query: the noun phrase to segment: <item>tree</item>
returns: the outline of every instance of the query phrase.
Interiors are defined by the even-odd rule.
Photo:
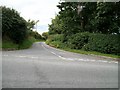
[[[42,35],[45,40],[48,38],[48,32],[43,32]]]
[[[26,22],[19,14],[16,10],[8,8],[1,6],[0,6],[2,9],[2,36],[4,40],[6,37],[10,39],[17,44],[22,43],[25,38],[26,38],[27,32],[27,27]]]
[[[112,34],[119,34],[120,32],[120,11],[119,13],[120,2],[77,2],[62,2],[57,5],[57,6],[60,10],[58,15],[54,18],[56,19],[52,19],[52,23],[53,24],[49,25],[49,34],[64,34],[65,41],[67,41],[70,36],[77,33],[86,32],[95,33]],[[78,12],[78,5],[81,9],[79,13]]]
[[[78,4],[79,3],[71,2],[73,3],[69,2],[63,2],[61,3],[58,4],[60,5],[56,6],[60,9],[59,16],[60,19],[62,24],[62,33],[66,35],[70,35],[69,36],[71,35],[79,32],[82,31],[81,28],[80,24],[81,25],[80,21],[81,23],[81,20],[77,12],[78,8],[77,10]]]
[[[34,26],[36,23],[34,20],[30,20],[30,18],[27,22],[27,29],[29,30],[33,30]]]
[[[0,6],[0,47],[2,47],[2,8]]]
[[[55,16],[55,19],[52,19],[52,23],[53,24],[49,25],[49,34],[61,34],[62,32],[62,23],[60,17],[59,19],[59,15]]]
[[[115,3],[117,2],[108,2],[104,3],[106,2],[102,3],[104,2],[100,2],[98,3],[97,4],[97,13],[96,17],[97,21],[97,26],[98,30],[100,33],[109,34],[116,33],[120,33],[119,31],[120,23],[119,24],[120,16],[120,12],[118,10],[120,6],[120,2]]]

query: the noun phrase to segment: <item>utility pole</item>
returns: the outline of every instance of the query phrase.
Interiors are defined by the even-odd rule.
[[[36,26],[36,33],[37,31],[37,23],[40,21],[38,20],[35,22]]]

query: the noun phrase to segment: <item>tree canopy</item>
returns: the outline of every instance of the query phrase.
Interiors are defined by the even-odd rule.
[[[12,42],[18,43],[22,43],[22,41],[26,38],[27,30],[26,20],[20,16],[20,15],[16,10],[4,7],[2,7],[2,35],[3,39],[6,38],[10,38],[10,39],[14,41]]]
[[[63,47],[74,49],[80,49],[88,51],[97,51],[99,52],[120,55],[120,42],[119,38],[120,34],[120,2],[60,2],[57,6],[59,9],[60,10],[58,14],[53,20],[52,18],[52,24],[49,25],[49,37],[47,41],[48,44],[61,48],[65,48]]]
[[[5,39],[9,39],[13,41],[13,42],[17,44],[21,44],[26,38],[30,37],[34,37],[36,39],[42,39],[42,37],[38,32],[34,31],[33,32],[34,25],[37,23],[33,20],[30,20],[30,19],[27,21],[22,17],[20,15],[15,9],[8,8],[4,6],[0,6],[1,9],[2,7],[2,36],[3,40]]]
[[[87,31],[93,33],[113,34],[119,34],[120,32],[120,11],[119,13],[120,6],[120,2],[77,2],[62,2],[57,5],[57,6],[60,10],[59,14],[52,20],[52,24],[50,25],[49,26],[49,34],[58,34],[63,33],[61,34],[66,34],[67,36],[73,34],[80,32],[85,32]],[[78,12],[78,7],[79,5],[81,9],[79,13]]]

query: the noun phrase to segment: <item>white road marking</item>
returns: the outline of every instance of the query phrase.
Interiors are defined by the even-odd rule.
[[[1,55],[4,56],[10,56],[8,55]]]
[[[99,60],[87,59],[85,60],[81,58],[66,58],[59,55],[54,52],[47,50],[47,47],[46,49],[44,45],[41,46],[48,51],[56,56],[57,56],[62,59],[69,61],[73,61],[77,60],[78,61],[91,62],[97,62],[110,63],[114,63],[118,64],[118,62],[116,61],[111,61]],[[56,50],[58,50],[57,48]],[[51,48],[51,47],[50,46],[50,48]],[[53,47],[53,49],[54,49],[54,48]],[[61,49],[61,51],[62,51],[62,50]]]
[[[45,41],[44,43],[43,41],[44,45],[41,46],[44,46],[45,45],[50,48],[58,51],[66,52],[66,51],[55,48],[48,46],[50,45],[45,44]]]
[[[26,58],[36,58],[36,59],[40,57],[31,56],[19,55],[2,55],[5,57],[12,56],[13,57]]]
[[[96,62],[109,63],[113,63],[118,64],[118,61],[112,61],[98,60],[86,59],[87,60],[80,58],[66,58],[55,53],[56,52],[51,52],[51,53],[60,58],[67,61],[77,61],[90,62]],[[31,58],[38,59],[40,57],[31,56],[17,55],[2,55],[5,57],[11,56],[15,57],[24,58]],[[49,52],[50,52],[50,51],[49,50]]]
[[[23,58],[28,56],[14,56],[16,57],[20,57]]]
[[[45,47],[43,44],[42,47],[54,55],[64,60],[71,61],[78,61],[91,62],[97,62],[110,63],[114,63],[118,64],[118,61],[110,61],[100,60],[86,59],[87,60],[80,58],[66,58],[57,54],[54,52],[50,51],[46,48]],[[31,58],[38,59],[39,57],[32,56],[18,55],[1,55],[5,57],[6,57],[10,56],[22,58]]]

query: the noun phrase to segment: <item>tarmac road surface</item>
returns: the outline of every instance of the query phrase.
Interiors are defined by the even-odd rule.
[[[42,42],[38,42],[33,44],[33,45],[30,49],[11,51],[3,51],[2,54],[2,87],[5,88],[118,88],[118,62],[110,58],[98,57],[100,56],[85,55],[73,53],[61,50],[59,50],[49,46]]]

